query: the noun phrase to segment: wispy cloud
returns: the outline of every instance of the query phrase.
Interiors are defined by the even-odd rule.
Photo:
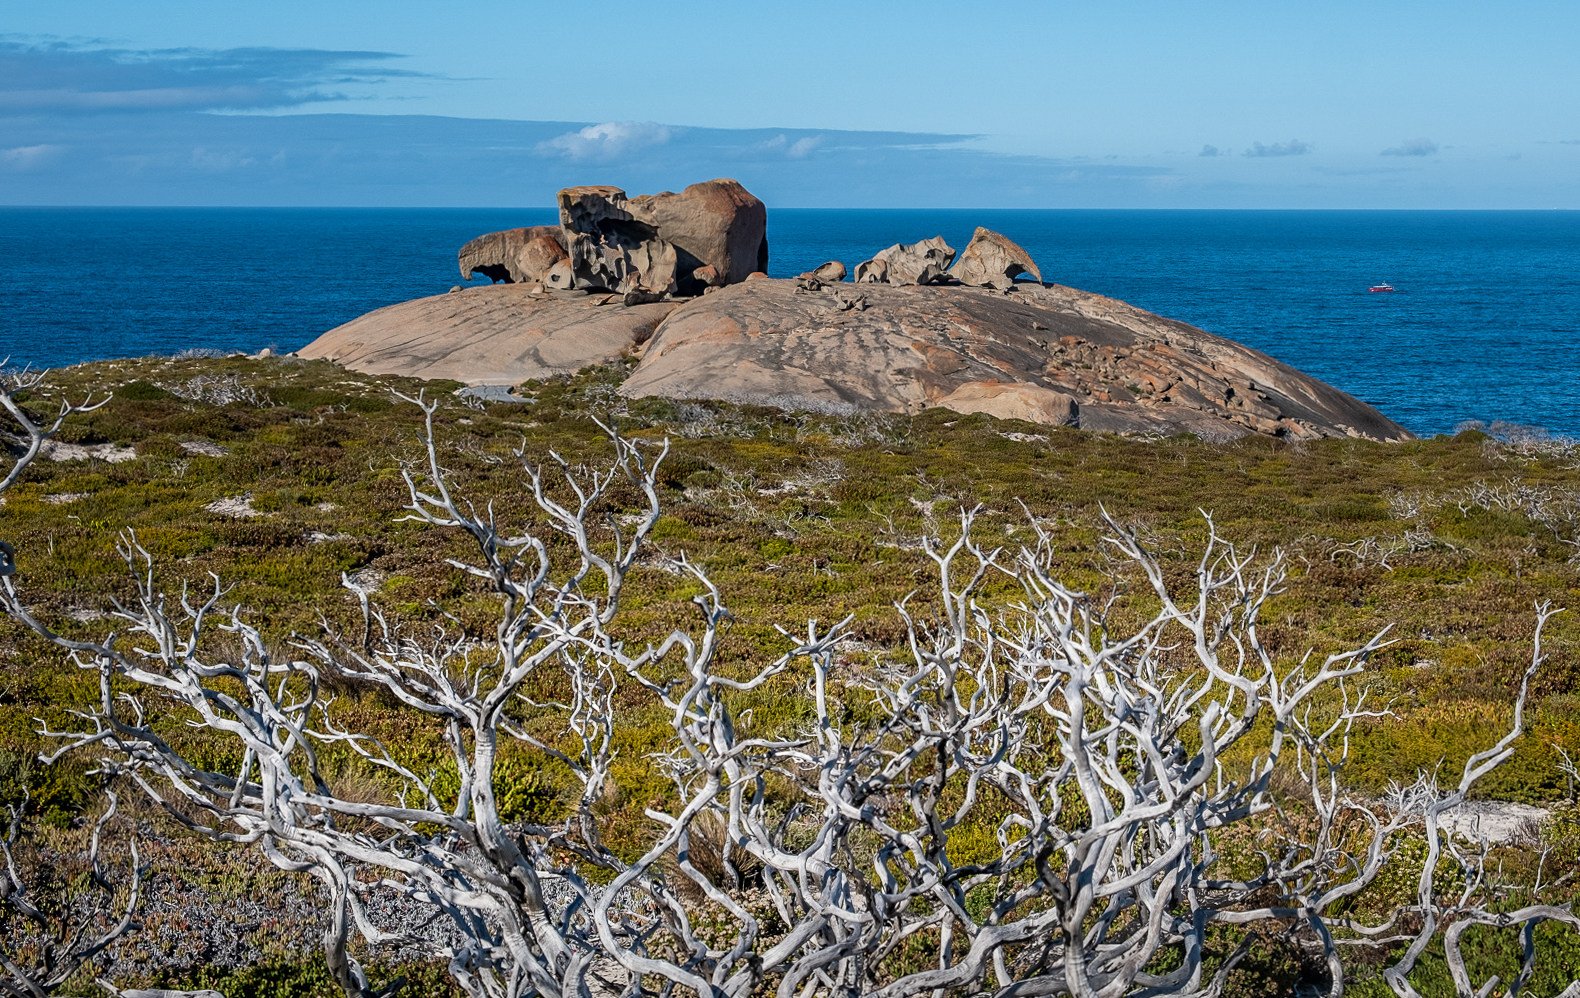
[[[812,154],[824,142],[824,136],[807,136],[799,139],[792,143],[787,150],[787,157],[794,159],[803,159]]]
[[[430,75],[390,65],[403,57],[389,52],[265,48],[209,49],[187,48],[135,50],[56,41],[31,42],[0,38],[0,112],[82,113],[192,110],[276,110],[347,98],[343,88]]]
[[[1405,140],[1396,146],[1383,149],[1380,154],[1384,156],[1411,157],[1427,157],[1435,155],[1439,150],[1438,144],[1428,138],[1414,138]]]
[[[805,159],[825,143],[827,136],[823,134],[809,134],[792,139],[787,134],[779,133],[761,143],[759,147],[764,151],[781,154],[790,159]]]
[[[1209,144],[1204,144],[1198,154],[1201,157],[1218,157],[1225,153],[1216,146]]]
[[[1313,151],[1314,147],[1310,143],[1297,139],[1292,139],[1286,142],[1277,142],[1270,144],[1255,142],[1242,154],[1247,157],[1256,158],[1284,157],[1305,155]]]
[[[40,169],[59,159],[65,150],[63,146],[46,143],[0,149],[0,168],[16,172],[25,172]]]
[[[606,122],[587,126],[552,138],[538,144],[538,150],[542,153],[561,156],[576,160],[606,161],[621,158],[635,151],[667,144],[676,131],[668,126],[649,122]]]

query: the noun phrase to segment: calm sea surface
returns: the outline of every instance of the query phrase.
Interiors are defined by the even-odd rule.
[[[1030,250],[1048,280],[1106,294],[1255,347],[1363,399],[1420,434],[1446,432],[1465,419],[1507,420],[1580,435],[1580,212],[1032,211],[779,210],[770,212],[771,272],[786,277],[833,258],[852,266],[888,244],[942,234],[959,250],[978,223],[1003,232]],[[177,351],[189,347],[290,350],[372,308],[449,289],[459,281],[454,252],[464,240],[485,231],[553,221],[551,210],[0,209],[0,358],[41,366]],[[1397,294],[1368,294],[1367,287],[1386,280]]]

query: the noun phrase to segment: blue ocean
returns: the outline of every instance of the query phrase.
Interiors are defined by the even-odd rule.
[[[1361,398],[1419,434],[1447,433],[1466,420],[1503,420],[1580,436],[1580,212],[772,210],[769,217],[772,274],[788,277],[832,258],[852,266],[889,244],[941,234],[962,249],[977,224],[1001,231],[1030,250],[1048,281],[1106,294],[1255,347]],[[554,221],[550,209],[212,209],[0,208],[0,358],[35,366],[174,352],[192,347],[293,350],[326,330],[376,307],[447,290],[459,282],[454,253],[462,242],[485,231]],[[1367,287],[1387,281],[1397,293],[1372,294]]]

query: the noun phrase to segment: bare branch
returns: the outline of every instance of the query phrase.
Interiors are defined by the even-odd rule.
[[[131,841],[126,883],[119,888],[112,882],[100,856],[104,830],[117,812],[118,800],[113,791],[108,793],[109,804],[92,827],[88,857],[92,871],[86,890],[74,893],[63,885],[47,902],[40,900],[27,880],[17,854],[22,830],[22,809],[11,808],[7,833],[0,849],[6,871],[0,906],[9,930],[0,939],[20,942],[20,947],[8,952],[0,944],[0,995],[36,998],[53,993],[135,927],[144,873],[135,839]]]
[[[313,873],[329,901],[323,948],[339,987],[356,998],[374,994],[348,943],[395,941],[366,915],[369,893],[392,890],[448,919],[457,942],[427,944],[467,994],[483,997],[700,994],[715,998],[864,994],[883,998],[952,992],[1087,996],[1219,994],[1245,948],[1213,954],[1213,933],[1267,923],[1290,929],[1324,961],[1330,994],[1343,990],[1343,950],[1411,943],[1388,980],[1403,995],[1420,946],[1451,926],[1450,959],[1466,926],[1489,923],[1484,852],[1454,842],[1441,817],[1512,752],[1551,608],[1539,607],[1534,653],[1507,737],[1471,758],[1450,794],[1426,778],[1379,803],[1351,797],[1340,778],[1356,726],[1386,717],[1362,683],[1368,658],[1387,644],[1386,632],[1328,656],[1278,664],[1257,633],[1260,612],[1284,587],[1283,557],[1236,549],[1212,523],[1189,585],[1174,585],[1137,533],[1106,517],[1116,574],[1141,583],[1134,597],[1095,598],[1060,581],[1052,534],[1033,518],[1034,543],[1015,552],[978,544],[975,511],[963,511],[953,538],[922,542],[934,582],[896,607],[907,637],[864,685],[844,674],[836,654],[850,621],[781,628],[787,650],[772,661],[720,661],[726,601],[700,566],[677,562],[696,589],[694,623],[638,647],[619,634],[620,598],[659,516],[658,470],[668,445],[648,451],[608,428],[612,460],[589,470],[550,454],[546,468],[519,459],[526,516],[479,507],[452,489],[435,437],[436,404],[417,397],[425,417],[423,464],[408,471],[409,518],[470,538],[455,570],[484,583],[496,611],[492,637],[479,641],[447,620],[419,638],[398,629],[360,592],[365,625],[350,639],[328,627],[276,654],[219,585],[169,598],[135,536],[122,539],[135,596],[116,609],[122,633],[96,642],[62,638],[28,613],[4,579],[6,609],[100,678],[100,703],[77,731],[54,733],[65,749],[97,753],[188,826],[216,840],[253,843],[279,868]],[[614,850],[602,836],[622,706],[641,699],[668,718],[671,737],[650,760],[673,790],[646,810],[654,831],[636,850]],[[329,676],[370,685],[440,732],[459,785],[452,795],[378,739],[347,727],[322,691]],[[501,759],[516,753],[574,783],[577,798],[560,822],[509,823],[495,794]],[[1431,856],[1406,920],[1367,926],[1347,914],[1410,835],[1425,837]],[[159,736],[152,720],[154,701],[235,744],[240,763],[221,773],[201,770]],[[757,732],[740,695],[783,687],[803,677],[817,717],[802,731]],[[336,793],[318,758],[325,745],[346,749],[386,780],[385,797],[354,800]],[[1456,897],[1443,897],[1431,870],[1442,856],[1468,872]],[[1226,863],[1220,851],[1237,827],[1255,844]],[[1570,921],[1563,909],[1531,905],[1524,920]],[[874,705],[858,723],[843,706],[860,697]],[[1153,971],[1165,951],[1179,955],[1171,970]],[[1112,612],[1147,605],[1147,620]]]

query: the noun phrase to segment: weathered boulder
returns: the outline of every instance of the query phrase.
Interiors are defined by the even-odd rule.
[[[651,226],[661,238],[675,246],[679,256],[678,273],[693,276],[698,269],[713,268],[704,283],[723,285],[742,282],[749,273],[767,269],[766,206],[735,180],[722,178],[690,185],[678,193],[667,192],[630,198],[627,208],[633,217]],[[681,293],[700,293],[700,288],[687,287],[683,276]]]
[[[675,247],[660,237],[654,226],[636,217],[630,209],[631,203],[621,189],[602,185],[562,189],[557,195],[562,229],[568,252],[572,286],[578,289],[602,289],[617,293],[643,292],[666,294],[676,291],[679,260]]]
[[[948,275],[964,284],[1002,289],[1011,286],[1018,275],[1029,275],[1039,284],[1043,281],[1040,272],[1027,251],[1003,235],[980,226]]]
[[[1256,433],[1300,439],[1345,435],[1394,440],[1410,434],[1366,404],[1256,351],[1118,301],[1064,287],[1020,284],[1009,294],[981,287],[862,285],[860,309],[835,287],[808,293],[792,280],[759,279],[731,286],[681,306],[660,324],[620,393],[633,397],[706,398],[818,411],[915,411],[931,406],[1108,431],[1142,433],[1192,433],[1212,440]]]
[[[536,226],[499,231],[481,235],[464,244],[457,255],[462,279],[469,280],[475,274],[480,274],[495,282],[517,283],[548,282],[548,276],[555,265],[567,260],[568,256],[561,230],[558,226]]]
[[[627,306],[580,292],[535,292],[522,283],[474,287],[381,308],[325,333],[297,353],[304,358],[326,358],[363,373],[451,379],[474,384],[516,384],[526,380],[553,376],[612,361],[646,340],[660,322],[679,305],[673,302]]]
[[[619,188],[600,186],[567,188],[559,193],[561,228],[569,255],[573,287],[628,292],[700,294],[704,288],[739,282],[767,265],[766,208],[735,180],[721,179],[690,185],[679,193],[666,192],[630,198]]]
[[[885,283],[899,285],[935,283],[944,277],[956,253],[939,235],[913,244],[896,244],[878,253],[871,259],[857,265],[854,278],[856,283]]]
[[[799,279],[806,280],[815,280],[824,284],[838,283],[844,280],[847,274],[847,269],[841,261],[829,261],[812,270],[806,272],[799,275]]]

